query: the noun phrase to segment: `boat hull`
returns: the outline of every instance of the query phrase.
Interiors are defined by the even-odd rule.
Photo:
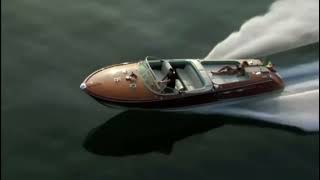
[[[242,87],[237,88],[230,90],[231,89],[216,91],[214,91],[207,93],[195,95],[183,95],[179,97],[172,99],[153,101],[121,101],[112,99],[108,99],[103,97],[99,97],[91,94],[90,96],[100,103],[106,106],[114,108],[137,109],[159,109],[157,110],[166,109],[177,109],[189,107],[194,106],[198,106],[226,101],[233,99],[235,99],[269,93],[274,92],[281,92],[284,87],[281,82],[277,82],[273,80],[269,80],[271,81],[265,82],[256,83],[249,85],[245,86],[246,90],[238,90],[244,88]]]
[[[138,65],[134,63],[129,64],[122,64],[104,68],[95,72],[86,78],[84,82],[87,86],[82,89],[89,95],[102,104],[114,108],[137,109],[177,109],[214,103],[242,97],[252,96],[269,92],[280,91],[284,88],[284,83],[279,74],[275,71],[251,72],[249,80],[220,84],[215,84],[212,80],[212,88],[206,91],[194,93],[182,92],[172,95],[168,95],[155,93],[146,87],[140,75],[137,70]],[[135,75],[134,81],[128,80],[128,74],[131,74],[131,71]],[[206,73],[210,74],[211,70]],[[135,86],[131,86],[133,83]]]

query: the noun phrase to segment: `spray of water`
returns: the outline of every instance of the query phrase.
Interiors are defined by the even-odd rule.
[[[264,15],[255,17],[244,23],[238,32],[233,33],[227,38],[216,46],[207,56],[205,59],[230,58],[248,58],[259,57],[295,48],[314,43],[319,41],[319,0],[276,0],[271,6],[269,11]]]
[[[227,38],[216,46],[208,55],[205,59],[234,58],[251,58],[260,57],[314,43],[319,42],[319,0],[277,0],[271,5],[270,9],[265,15],[255,17],[244,23],[238,32],[233,33]],[[276,96],[260,96],[233,101],[228,103],[214,104],[213,105],[199,108],[192,108],[193,112],[209,114],[221,114],[248,117],[279,124],[292,126],[300,128],[306,131],[319,131],[319,59],[309,59],[303,64],[298,64],[293,61],[289,66],[277,69],[285,81],[286,86],[285,90],[280,94]]]

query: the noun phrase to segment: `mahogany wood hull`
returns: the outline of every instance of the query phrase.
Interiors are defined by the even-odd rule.
[[[171,109],[182,108],[190,106],[200,105],[236,98],[256,95],[283,89],[285,84],[277,73],[271,71],[262,77],[258,76],[247,81],[219,85],[219,87],[213,88],[209,91],[199,94],[180,93],[175,95],[162,95],[154,93],[145,86],[137,70],[137,66],[136,62],[131,64],[121,64],[99,70],[87,77],[84,82],[87,86],[84,90],[85,92],[103,105],[114,107],[138,109]],[[131,71],[135,74],[136,78],[134,82],[135,86],[133,89],[131,86],[132,82],[125,79]],[[121,82],[114,82],[118,80]]]

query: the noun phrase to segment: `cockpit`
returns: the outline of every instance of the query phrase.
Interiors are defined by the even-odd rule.
[[[141,61],[139,67],[140,74],[141,74],[146,86],[157,93],[164,94],[172,95],[180,93],[196,92],[198,90],[202,90],[208,84],[206,80],[196,67],[191,61],[185,60],[148,60],[148,56],[145,61]],[[171,69],[173,69],[177,76],[175,80],[175,88],[167,89],[170,88],[166,84],[161,82],[167,75]]]

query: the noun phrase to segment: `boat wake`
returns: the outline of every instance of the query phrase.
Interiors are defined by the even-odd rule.
[[[319,132],[319,52],[313,48],[309,49],[298,52],[298,58],[289,53],[297,55],[296,50],[288,51],[287,50],[315,43],[318,47],[319,37],[319,0],[277,0],[271,6],[269,12],[262,16],[255,17],[244,23],[238,32],[233,33],[214,48],[205,59],[230,58],[254,58],[274,54],[273,56],[278,56],[275,53],[287,51],[287,57],[274,58],[278,61],[272,61],[283,65],[276,68],[284,80],[286,87],[283,92],[277,95],[263,96],[258,96],[230,102],[191,109],[191,112],[209,114],[220,114],[252,118],[278,124],[296,127],[306,131]]]
[[[276,0],[271,6],[267,13],[261,16],[257,16],[249,20],[242,25],[239,31],[232,34],[213,48],[213,50],[209,53],[205,59],[228,58],[246,58],[259,57],[276,53],[304,46],[310,44],[319,42],[319,0]]]

